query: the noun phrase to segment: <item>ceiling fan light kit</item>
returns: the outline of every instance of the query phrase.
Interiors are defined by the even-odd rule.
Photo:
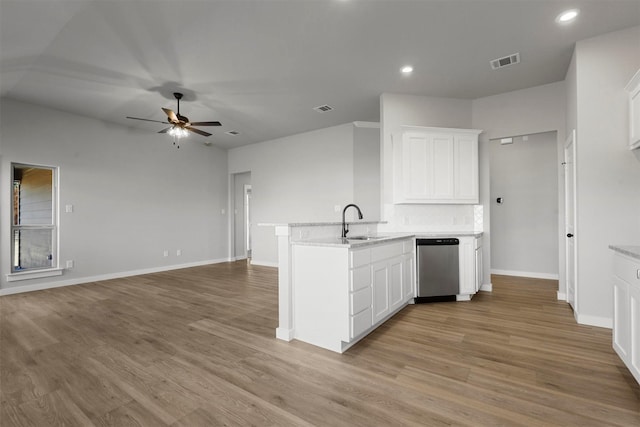
[[[158,133],[167,133],[174,138],[174,146],[177,139],[183,138],[188,136],[190,132],[198,134],[207,137],[212,135],[193,126],[221,126],[221,123],[217,121],[195,122],[190,122],[188,118],[180,114],[180,100],[184,97],[182,93],[177,92],[172,93],[177,101],[177,113],[170,109],[166,108],[161,108],[167,116],[167,121],[161,121],[127,116],[128,119],[138,120],[169,124],[170,126],[159,131]]]

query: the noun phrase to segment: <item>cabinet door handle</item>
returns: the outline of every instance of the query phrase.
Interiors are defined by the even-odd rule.
[[[568,233],[566,236],[566,237],[571,238],[574,236],[572,233]]]
[[[637,279],[640,279],[640,269],[638,269],[636,273],[637,273]]]

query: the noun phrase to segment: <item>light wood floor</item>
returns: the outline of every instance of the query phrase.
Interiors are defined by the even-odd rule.
[[[441,426],[459,425],[478,426],[640,426],[640,388],[611,348],[611,330],[576,325],[568,305],[555,301],[556,282],[493,276],[494,293],[481,293],[470,302],[411,305],[342,356],[299,342],[286,343],[273,338],[277,322],[277,269],[235,262],[1,297],[1,426],[120,426],[124,425],[173,426],[253,425],[260,426],[387,426],[396,425]]]

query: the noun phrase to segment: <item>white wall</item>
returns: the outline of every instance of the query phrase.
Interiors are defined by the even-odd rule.
[[[611,278],[611,252],[607,246],[611,244],[639,244],[640,237],[640,154],[627,150],[628,140],[628,113],[627,94],[624,87],[640,67],[640,26],[577,42],[574,54],[574,67],[567,76],[571,83],[567,92],[568,102],[572,109],[567,126],[575,126],[577,130],[577,211],[576,241],[578,254],[578,320],[582,323],[610,326],[613,308]]]
[[[353,157],[354,197],[354,201],[366,215],[368,219],[373,219],[377,220],[381,217],[380,212],[380,127],[378,123],[371,125],[358,125],[354,126]]]
[[[514,137],[510,144],[502,144],[500,139],[490,141],[490,160],[491,242],[491,259],[492,273],[552,279],[558,279],[558,176],[557,141],[556,132],[546,132],[522,137]],[[502,199],[502,204],[495,201],[498,197]]]
[[[214,147],[207,147],[200,143],[185,141],[179,149],[174,148],[166,135],[128,128],[17,101],[1,99],[0,134],[2,148],[0,162],[0,199],[3,213],[10,207],[10,163],[15,162],[60,167],[60,260],[63,267],[66,260],[75,260],[75,267],[59,277],[7,283],[6,275],[10,270],[9,236],[10,215],[0,216],[0,282],[1,288],[69,284],[144,271],[166,269],[178,266],[228,259],[226,216],[219,214],[227,205],[227,179],[226,152]],[[74,205],[74,213],[63,213],[66,204]],[[182,249],[182,256],[176,257],[176,249]],[[165,249],[171,251],[168,257],[162,256]]]
[[[532,134],[550,131],[557,131],[558,153],[558,164],[562,158],[562,149],[565,138],[565,109],[564,82],[554,83],[473,100],[472,105],[473,116],[472,121],[473,128],[484,130],[480,137],[480,202],[484,208],[484,231],[483,246],[485,283],[490,283],[491,258],[491,232],[490,221],[492,208],[490,196],[490,170],[489,139]],[[558,179],[558,202],[559,216],[558,229],[563,230],[564,204],[563,170],[559,168]],[[560,288],[564,290],[564,251],[560,249],[559,275],[560,279]],[[558,246],[563,248],[564,242],[563,233],[558,233]]]
[[[354,123],[342,125],[236,148],[228,151],[229,174],[250,171],[252,184],[252,262],[265,265],[276,265],[278,260],[276,239],[274,227],[259,226],[260,223],[288,223],[341,221],[341,208],[357,199],[354,188]],[[365,220],[379,220],[375,212],[370,212],[362,206]],[[366,144],[362,140],[358,147],[359,156],[363,156]],[[379,150],[379,144],[370,144],[370,150]],[[376,174],[365,163],[360,166]],[[354,219],[352,209],[346,218]],[[334,206],[340,206],[340,212],[335,211]]]

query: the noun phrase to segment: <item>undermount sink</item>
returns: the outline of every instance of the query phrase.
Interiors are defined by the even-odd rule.
[[[353,236],[351,237],[347,237],[347,240],[362,240],[360,241],[376,240],[382,239],[385,237],[383,236]]]

